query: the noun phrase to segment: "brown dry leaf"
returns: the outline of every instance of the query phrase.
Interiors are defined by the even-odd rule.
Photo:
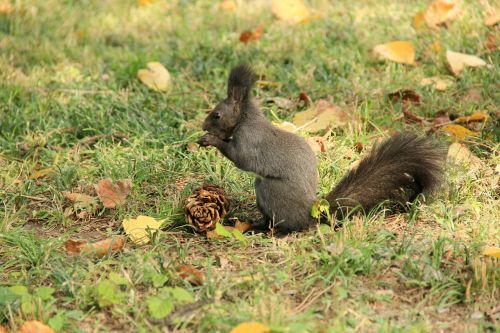
[[[460,125],[453,124],[442,126],[442,130],[446,133],[454,137],[459,140],[463,140],[467,137],[473,137],[477,136],[477,133],[471,131],[464,127]]]
[[[286,131],[294,133],[297,129],[297,126],[289,122],[284,121],[284,122],[279,123],[273,122],[273,126],[274,125],[279,128]]]
[[[489,116],[488,113],[481,111],[477,112],[475,112],[469,116],[465,116],[456,118],[454,121],[456,123],[463,123],[476,122],[485,121],[487,120]]]
[[[235,11],[236,9],[236,4],[234,0],[224,0],[219,3],[219,8],[224,11]]]
[[[301,0],[272,0],[272,12],[277,19],[291,23],[296,24],[300,23],[305,22],[310,19],[310,11]]]
[[[82,205],[91,205],[95,203],[95,198],[85,194],[63,191],[62,193],[64,198],[72,202],[84,204]]]
[[[376,45],[373,49],[374,53],[384,59],[390,60],[399,63],[413,65],[415,62],[415,51],[414,47],[412,43],[407,41],[394,41],[388,43]]]
[[[423,78],[420,83],[422,86],[433,85],[436,90],[440,91],[444,91],[454,84],[454,81],[448,78],[442,78],[437,76],[433,76],[435,77]]]
[[[494,50],[496,49],[500,50],[500,35],[496,33],[488,33],[486,37],[486,39],[484,43],[486,48],[490,50]]]
[[[424,19],[430,28],[435,28],[440,25],[448,22],[456,18],[460,12],[460,9],[456,1],[452,0],[436,0],[428,6],[424,13]]]
[[[448,154],[447,155],[448,159],[456,164],[463,164],[469,167],[471,172],[475,172],[481,169],[483,165],[482,161],[470,151],[467,147],[462,144],[456,142],[451,144],[448,150]]]
[[[252,229],[252,224],[248,222],[244,222],[239,220],[237,220],[235,224],[235,229],[241,232],[242,233],[244,233]]]
[[[264,27],[260,25],[256,27],[254,31],[245,31],[240,34],[240,39],[239,37],[240,42],[246,43],[260,39],[264,32]]]
[[[343,126],[347,124],[349,119],[348,115],[339,107],[326,100],[319,100],[313,107],[305,111],[297,113],[294,117],[292,122],[296,126],[311,132],[315,132],[327,129],[328,128],[334,128]]]
[[[266,333],[270,332],[270,328],[267,326],[261,323],[257,322],[243,322],[245,323],[241,323],[235,327],[229,332],[232,333]]]
[[[219,234],[217,230],[215,229],[211,230],[207,230],[206,235],[207,239],[223,239],[226,237],[223,235]],[[220,224],[219,225],[229,233],[232,234],[233,230],[237,229],[236,228],[231,226],[227,226]]]
[[[434,122],[435,125],[442,125],[448,123],[452,122],[451,121],[448,110],[446,109],[438,111],[435,115]]]
[[[319,136],[315,136],[317,137],[311,137],[305,138],[305,139],[307,143],[311,148],[315,154],[318,154],[322,152],[326,152],[327,150],[327,142],[325,137]]]
[[[132,182],[128,179],[118,180],[114,185],[111,179],[107,178],[99,181],[94,187],[97,193],[99,198],[103,204],[107,208],[114,208],[121,205],[125,202],[125,199],[130,191],[132,186]]]
[[[301,102],[305,105],[303,106],[308,106],[313,103],[312,102],[311,98],[305,92],[301,92],[299,95],[299,102]]]
[[[7,329],[2,325],[0,323],[0,333],[9,333]]]
[[[486,62],[477,56],[460,53],[451,51],[446,51],[446,58],[448,62],[451,71],[454,75],[458,76],[463,70],[465,66],[474,67],[478,67],[485,66]]]
[[[485,15],[485,19],[484,21],[486,26],[493,26],[499,23],[500,21],[500,9],[496,9],[489,12]]]
[[[103,256],[111,252],[112,253],[120,251],[123,249],[125,242],[125,236],[117,236],[110,238],[106,239],[92,243],[88,243],[85,241],[77,241],[69,240],[65,242],[64,246],[66,250],[69,254],[79,254],[77,253],[91,254],[95,253],[99,256]]]
[[[435,42],[434,42],[429,45],[429,49],[434,53],[436,54],[440,54],[442,50],[441,42],[437,41]]]
[[[420,105],[421,103],[421,97],[418,93],[413,90],[412,90],[406,89],[408,90],[399,90],[395,92],[389,93],[388,96],[389,100],[393,103],[400,102],[400,101],[404,103],[411,103],[416,105]]]
[[[51,168],[45,168],[36,171],[32,174],[28,178],[34,180],[44,177],[53,171]]]
[[[177,268],[177,272],[180,278],[188,282],[193,285],[198,286],[202,285],[204,283],[205,277],[203,273],[199,270],[190,265],[184,265]]]
[[[140,81],[150,88],[157,91],[168,91],[171,87],[171,78],[170,74],[166,68],[162,64],[158,62],[148,62],[147,65],[148,69],[140,69],[137,74]]]
[[[483,100],[482,93],[481,89],[473,88],[467,91],[467,92],[462,99],[463,101],[468,103],[475,102],[480,102]]]
[[[9,14],[13,12],[14,11],[14,7],[11,4],[9,0],[0,0],[0,14]]]

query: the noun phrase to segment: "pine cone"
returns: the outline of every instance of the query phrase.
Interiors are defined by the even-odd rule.
[[[229,202],[223,189],[217,186],[211,185],[204,185],[197,189],[185,200],[184,211],[186,220],[190,225],[194,226],[197,231],[202,232],[215,229],[215,225],[226,215],[229,207]]]

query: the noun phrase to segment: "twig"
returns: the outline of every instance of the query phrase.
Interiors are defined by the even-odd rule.
[[[206,305],[210,304],[214,302],[214,298],[208,298],[208,299],[189,304],[176,310],[166,317],[167,318],[162,319],[158,319],[150,318],[149,321],[156,324],[164,324],[168,326],[173,326],[173,322],[172,322],[175,317],[184,316]]]
[[[313,297],[310,297],[311,293],[302,301],[303,302],[292,311],[296,314],[304,310],[308,307],[313,303],[321,296],[332,289],[337,285],[333,284],[328,287],[324,289]]]

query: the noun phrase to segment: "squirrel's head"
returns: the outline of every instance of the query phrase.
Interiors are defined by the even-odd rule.
[[[205,120],[203,126],[204,130],[222,139],[229,139],[232,135],[235,128],[239,122],[241,113],[248,109],[248,103],[251,97],[250,94],[252,87],[257,80],[257,76],[250,66],[246,65],[240,65],[232,69],[228,81],[227,93],[228,97],[217,105],[210,113]]]
[[[240,114],[240,108],[237,102],[229,99],[225,99],[217,104],[217,105],[209,114],[206,118],[203,124],[203,130],[216,136],[223,140],[228,139],[231,137],[235,127],[237,125]]]

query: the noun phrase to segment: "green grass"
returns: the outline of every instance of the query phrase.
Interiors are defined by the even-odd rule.
[[[448,26],[437,31],[416,30],[411,26],[412,16],[427,5],[428,1],[306,1],[317,14],[309,23],[293,26],[275,20],[266,1],[238,1],[237,12],[222,12],[215,1],[158,1],[142,7],[135,1],[13,1],[15,12],[0,17],[0,323],[14,331],[26,320],[35,319],[48,323],[60,332],[167,331],[190,332],[228,332],[240,322],[257,320],[280,332],[492,332],[499,329],[500,272],[497,260],[480,255],[483,245],[499,246],[498,155],[499,53],[484,46],[487,36],[499,34],[499,29],[483,26],[483,7],[475,2],[463,2],[463,14]],[[252,175],[242,172],[212,149],[190,152],[185,146],[199,138],[204,111],[224,97],[227,74],[232,65],[249,61],[271,83],[254,90],[258,99],[277,96],[294,99],[304,91],[314,100],[332,96],[334,103],[351,112],[358,121],[345,128],[333,131],[328,152],[319,155],[320,195],[326,194],[360,155],[354,147],[359,141],[366,147],[395,130],[408,129],[423,133],[427,128],[398,120],[402,106],[390,104],[385,95],[398,89],[416,89],[424,103],[411,111],[422,117],[429,117],[446,108],[456,117],[483,110],[491,116],[476,139],[467,141],[469,147],[484,163],[476,173],[465,167],[449,165],[442,190],[425,203],[416,203],[409,213],[386,219],[379,214],[355,218],[337,232],[321,228],[280,239],[248,233],[245,244],[235,240],[208,240],[186,228],[182,212],[183,200],[204,181],[224,187],[235,204],[230,214],[245,219],[256,218]],[[95,240],[122,233],[121,220],[143,214],[166,220],[163,228],[149,245],[138,247],[128,241],[123,252],[100,259],[84,256],[68,256],[62,246],[67,239]],[[93,194],[93,184],[104,177],[132,179],[133,188],[125,206],[115,210],[101,209],[83,220],[64,213],[70,205],[62,196],[62,190]],[[443,49],[480,55],[491,67],[465,71],[450,89],[440,92],[418,85],[423,77],[448,74],[443,54],[432,54],[428,45],[439,40]],[[374,45],[396,39],[412,40],[416,47],[418,65],[408,66],[378,61],[370,53]],[[153,92],[139,82],[135,73],[149,61],[160,61],[173,76],[173,89],[168,93]],[[175,269],[186,264],[199,268],[206,276],[204,284],[195,287],[179,277]],[[165,319],[154,319],[147,307],[153,297],[168,299],[175,311]],[[246,45],[238,41],[240,32],[254,28],[261,23],[266,31],[259,41]],[[272,121],[289,120],[294,114],[264,103],[263,109]],[[176,286],[188,291],[197,306],[172,295]],[[48,175],[33,180],[34,171],[50,168]],[[465,98],[472,88],[479,92],[480,99]],[[96,142],[88,145],[86,138],[103,134]],[[448,140],[442,132],[435,133],[439,140]],[[53,294],[41,287],[53,288]]]

